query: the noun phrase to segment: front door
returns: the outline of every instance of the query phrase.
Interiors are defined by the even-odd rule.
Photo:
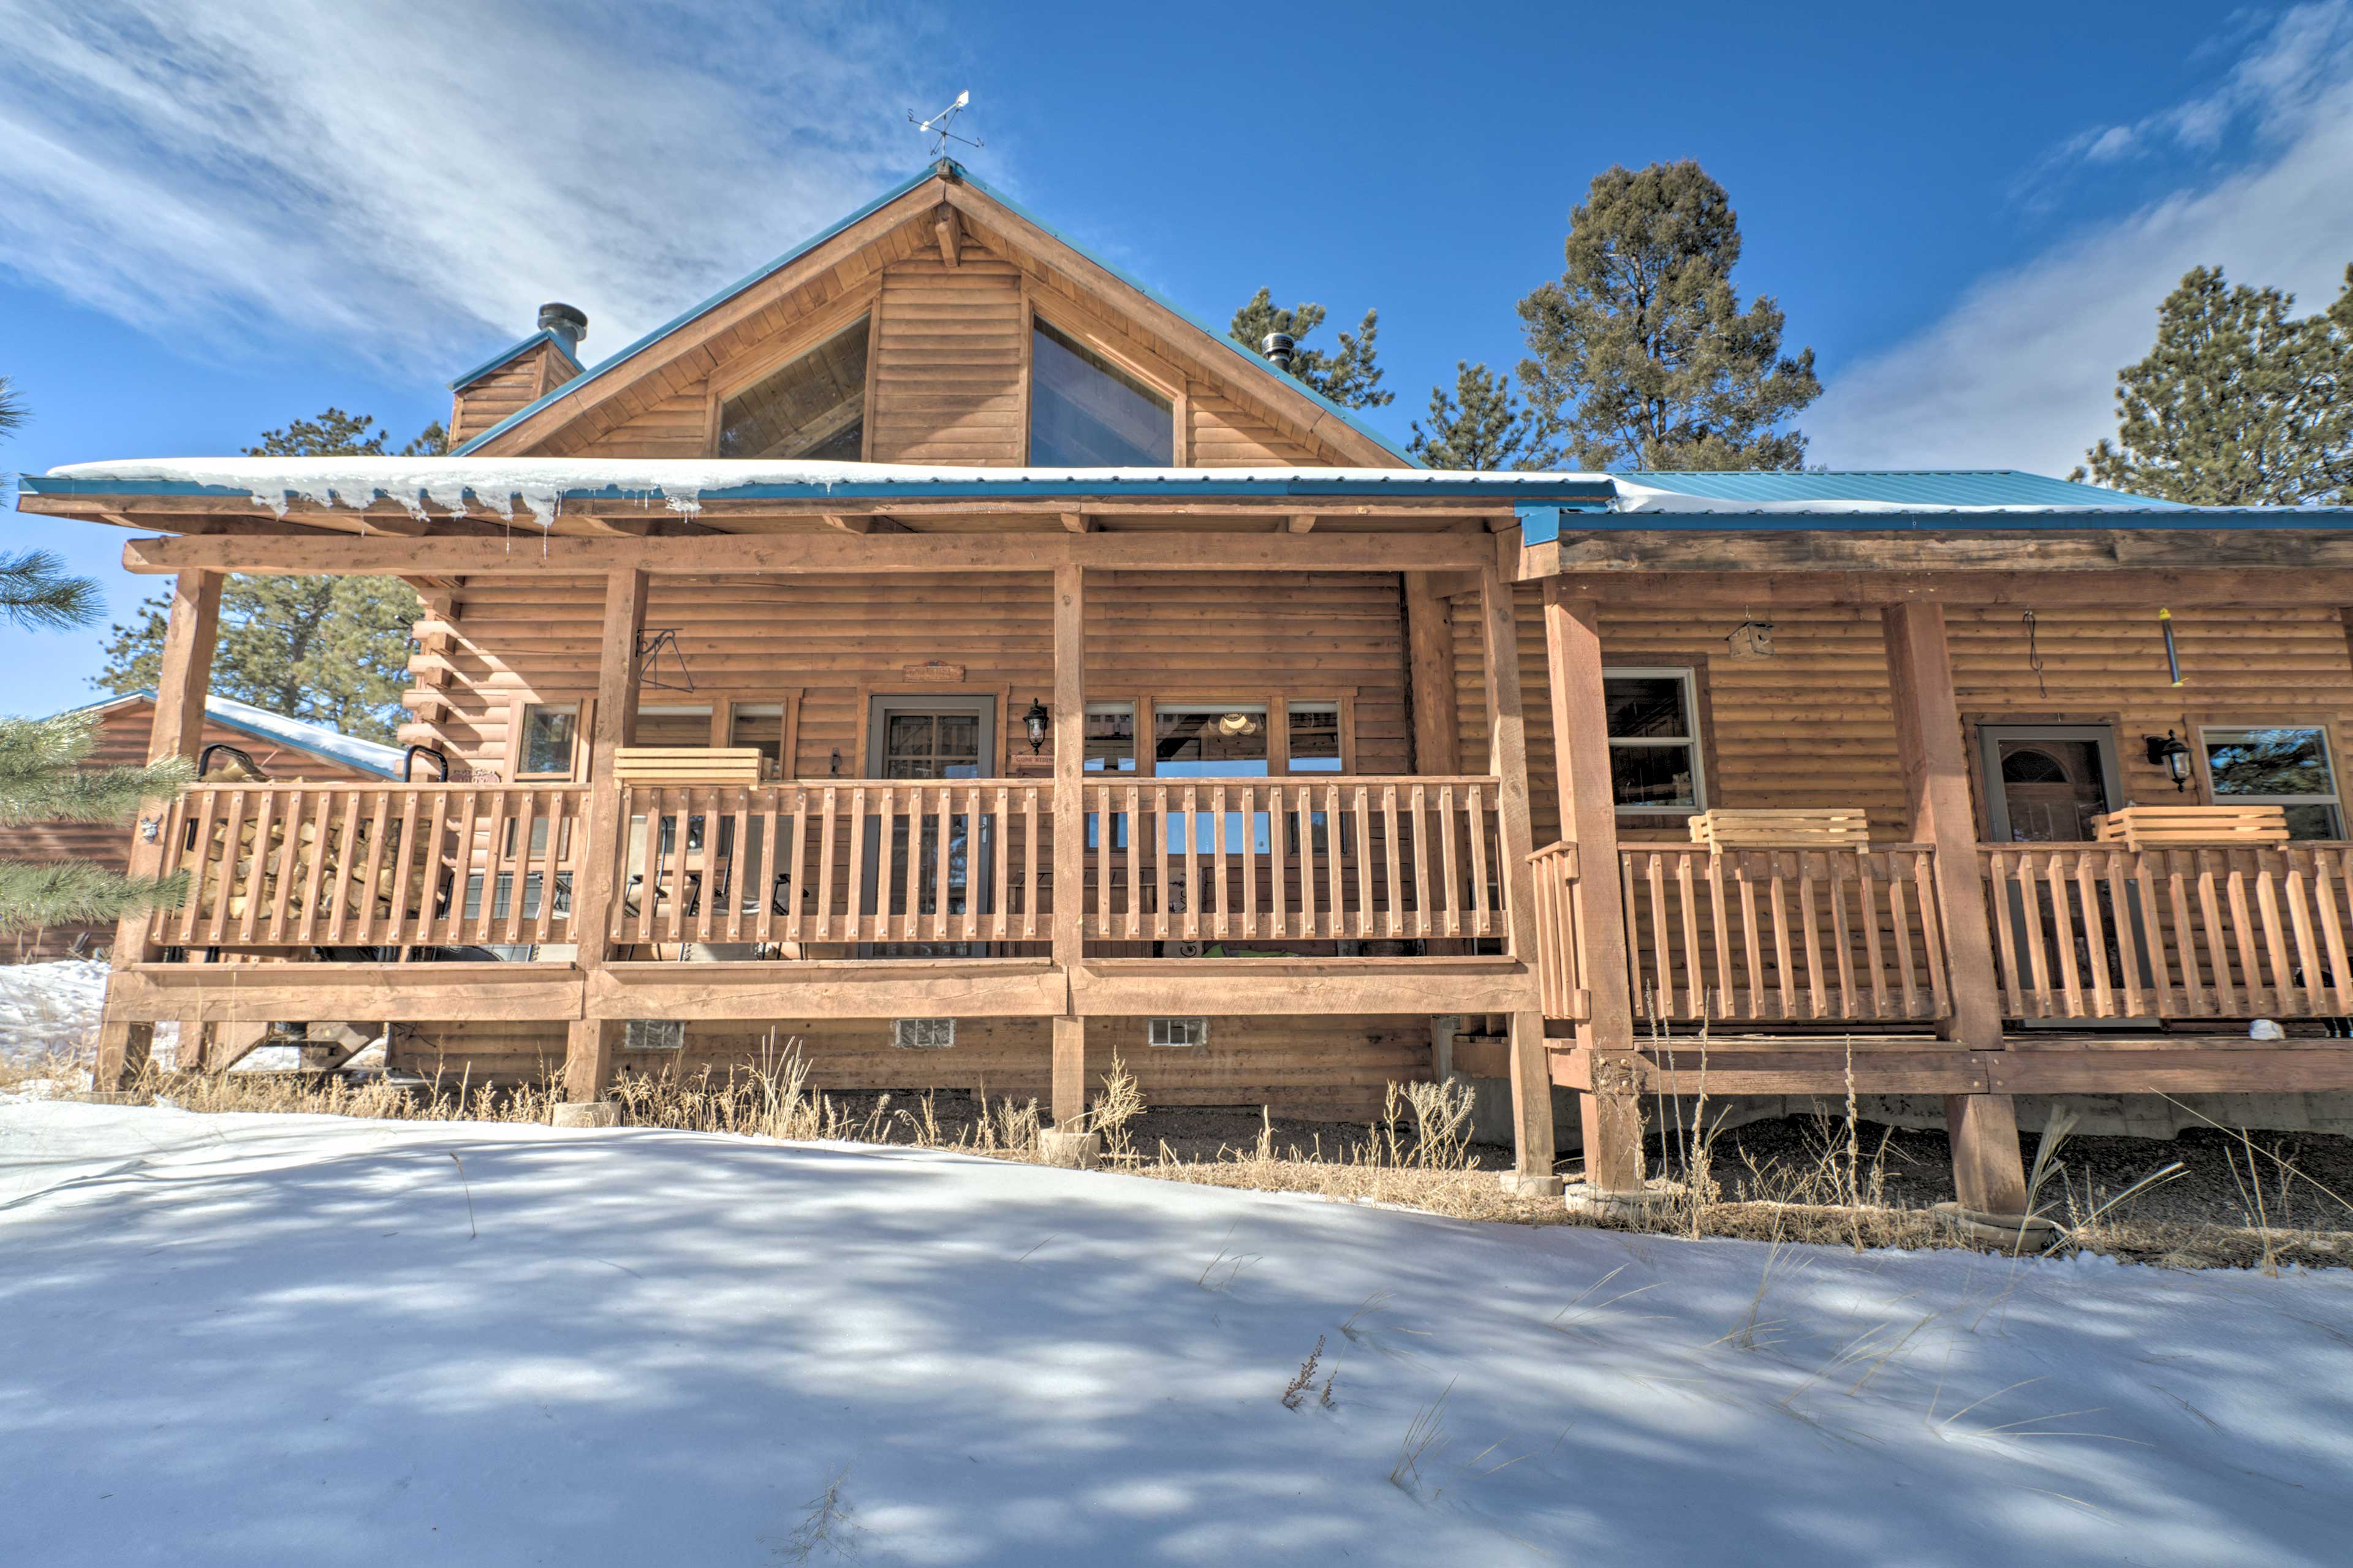
[[[994,825],[986,816],[976,824],[966,813],[954,813],[944,818],[926,810],[920,842],[911,847],[905,816],[893,817],[887,842],[878,822],[867,831],[864,914],[909,912],[906,872],[911,847],[916,855],[916,913],[987,911]],[[996,699],[989,697],[900,697],[875,696],[869,716],[867,777],[893,780],[947,780],[986,777],[995,758]],[[963,942],[875,944],[868,950],[876,956],[976,956],[986,947]],[[948,833],[946,886],[941,886],[938,851],[943,825]]]
[[[1994,842],[2084,842],[2095,838],[2094,817],[2122,805],[2114,731],[2109,725],[1988,726],[1980,730],[1982,775],[1987,783],[1989,823]]]

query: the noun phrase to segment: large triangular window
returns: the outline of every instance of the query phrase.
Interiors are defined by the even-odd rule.
[[[718,453],[721,458],[775,460],[813,459],[857,462],[861,459],[870,322],[863,318],[821,344],[722,401]]]
[[[1172,467],[1175,448],[1173,401],[1039,319],[1033,338],[1029,463],[1034,467]]]

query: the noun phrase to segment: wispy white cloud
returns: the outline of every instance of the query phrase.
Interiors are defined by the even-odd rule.
[[[1843,467],[2008,467],[2063,473],[2114,424],[2113,392],[2116,369],[2145,355],[2154,337],[2156,305],[2193,266],[2221,264],[2236,281],[2280,286],[2298,293],[2301,310],[2326,307],[2353,258],[2353,4],[2337,0],[2294,9],[2246,46],[2211,89],[2126,126],[2099,127],[2072,140],[2057,155],[2096,179],[2095,165],[2166,153],[2190,157],[2243,129],[2252,150],[2230,166],[2205,163],[2170,195],[2117,220],[2088,228],[2017,269],[1979,281],[1939,321],[1905,342],[1836,375],[1806,421],[1815,460]]]
[[[593,359],[865,201],[923,162],[923,148],[902,111],[952,94],[915,67],[932,32],[922,15],[592,0],[554,7],[495,0],[210,0],[199,6],[166,0],[0,1],[0,265],[132,324],[217,343],[332,334],[402,365],[458,369],[453,357],[529,330],[541,300],[568,299],[591,315]]]

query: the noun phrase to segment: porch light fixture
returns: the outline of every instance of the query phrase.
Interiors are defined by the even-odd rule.
[[[1048,733],[1050,721],[1050,712],[1040,700],[1035,698],[1023,715],[1026,732],[1033,755],[1039,753]]]
[[[2150,764],[2163,766],[2179,792],[2186,792],[2191,755],[2190,748],[2169,729],[2164,737],[2144,736],[2147,761]]]
[[[1233,711],[1222,715],[1218,721],[1218,729],[1226,735],[1241,735],[1256,733],[1261,726],[1255,715],[1242,711]]]

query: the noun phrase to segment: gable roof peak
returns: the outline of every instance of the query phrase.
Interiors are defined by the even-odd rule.
[[[601,396],[609,374],[665,340],[934,182],[970,194],[1178,323],[1208,340],[1201,347],[1215,360],[1219,349],[1248,367],[1247,373],[1221,359],[1243,384],[1261,387],[1274,407],[1292,398],[1307,405],[1293,411],[1311,430],[1331,418],[1347,432],[1337,447],[1353,460],[1388,458],[1408,468],[1427,466],[1341,405],[1271,365],[1229,335],[1174,304],[1043,223],[978,178],[953,158],[942,156],[870,203],[571,379],[455,448],[452,456],[470,455],[520,426],[563,398]]]

